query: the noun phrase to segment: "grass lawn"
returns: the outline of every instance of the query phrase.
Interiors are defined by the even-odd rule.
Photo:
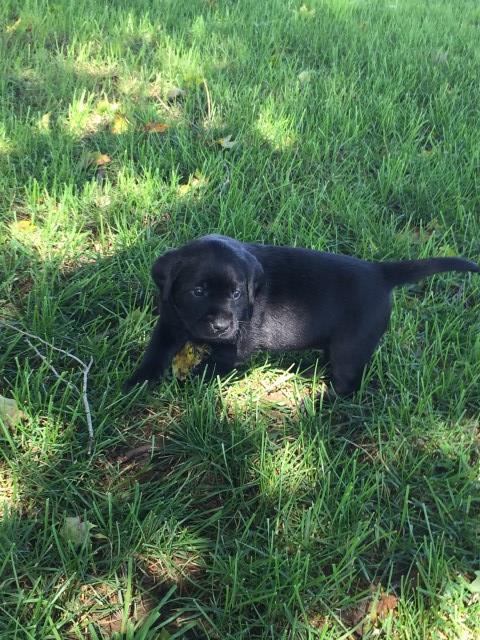
[[[480,6],[476,0],[225,0],[2,0],[0,12],[0,394],[16,401],[25,416],[0,418],[0,639],[254,639],[361,638],[474,640],[480,638],[480,350],[480,277],[449,273],[397,291],[391,324],[358,395],[315,405],[309,399],[323,376],[321,361],[314,378],[304,378],[296,355],[257,355],[245,374],[208,384],[170,379],[151,391],[139,389],[124,398],[119,387],[140,358],[155,319],[155,294],[148,270],[156,255],[204,233],[219,232],[245,240],[298,245],[374,259],[394,259],[456,254],[480,260]],[[91,455],[82,386],[86,377],[94,437]]]

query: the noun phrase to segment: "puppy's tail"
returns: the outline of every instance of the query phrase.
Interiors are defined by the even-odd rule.
[[[462,272],[480,272],[480,267],[476,263],[462,258],[454,257],[450,258],[436,258],[408,261],[384,262],[380,263],[385,278],[388,284],[393,287],[415,282],[429,276],[433,275],[437,273],[453,271]]]

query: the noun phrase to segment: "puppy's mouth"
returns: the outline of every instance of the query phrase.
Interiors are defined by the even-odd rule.
[[[237,329],[229,328],[230,329],[218,330],[213,330],[205,333],[204,338],[214,342],[231,342],[235,341],[237,334]]]
[[[205,340],[211,342],[231,342],[235,341],[238,331],[237,323],[221,324],[219,323],[209,322],[200,327],[196,327],[196,333],[199,339]]]

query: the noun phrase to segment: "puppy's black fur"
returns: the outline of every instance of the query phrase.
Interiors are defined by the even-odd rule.
[[[364,369],[387,326],[391,310],[391,293],[393,288],[440,272],[453,271],[480,271],[475,263],[459,258],[435,258],[423,260],[392,262],[369,262],[352,257],[320,252],[308,249],[247,244],[219,235],[209,235],[194,241],[179,249],[168,252],[153,264],[152,275],[161,292],[160,316],[141,364],[125,385],[126,390],[143,381],[161,378],[170,365],[173,357],[187,341],[211,345],[210,365],[221,375],[244,363],[255,350],[284,351],[288,350],[323,349],[330,363],[335,391],[340,394],[348,394],[358,389]]]

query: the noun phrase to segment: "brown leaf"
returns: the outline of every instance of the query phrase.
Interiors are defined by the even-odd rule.
[[[348,627],[355,628],[355,633],[360,637],[362,637],[364,632],[364,624],[360,624],[368,616],[369,602],[368,597],[357,603],[356,605],[341,611],[340,616],[344,624]]]
[[[92,152],[85,155],[85,164],[88,166],[96,166],[98,167],[103,166],[111,162],[111,159],[109,155],[98,152]]]
[[[163,133],[167,131],[169,127],[169,125],[164,123],[153,122],[149,122],[144,126],[144,130],[149,133]]]
[[[93,162],[96,166],[103,166],[111,162],[111,157],[106,154],[97,154],[97,155]]]
[[[377,600],[374,596],[364,598],[355,605],[344,610],[340,614],[341,619],[347,627],[354,628],[356,636],[361,638],[378,623],[383,621],[387,618],[389,614],[394,612],[398,604],[398,600],[396,596],[385,593],[381,593]]]
[[[398,603],[398,599],[396,596],[383,593],[380,597],[376,603],[372,603],[371,614],[372,620],[378,620],[382,621],[386,619],[389,613],[393,612],[396,608]]]

